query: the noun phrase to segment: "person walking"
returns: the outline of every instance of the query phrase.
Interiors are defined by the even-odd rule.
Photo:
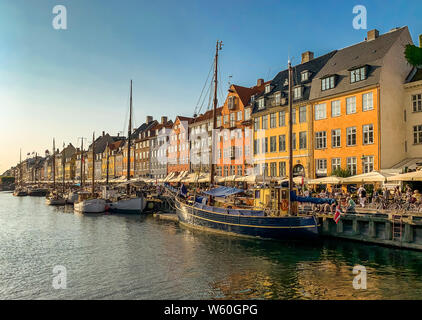
[[[366,197],[366,191],[363,185],[358,189],[358,194],[360,202],[361,207],[363,208],[365,207]]]

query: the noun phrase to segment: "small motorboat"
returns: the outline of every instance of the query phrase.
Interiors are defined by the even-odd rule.
[[[78,192],[72,191],[71,192],[70,191],[66,197],[66,203],[71,204],[75,204],[73,203],[77,202],[78,198]]]
[[[22,197],[23,196],[27,196],[28,194],[26,190],[25,189],[17,188],[19,189],[15,189],[13,193],[14,196]]]
[[[53,195],[46,198],[46,204],[49,205],[58,206],[65,205],[66,203],[66,199],[61,196],[57,195]]]
[[[100,213],[105,212],[106,206],[106,201],[102,199],[86,199],[88,200],[83,200],[74,204],[74,211],[81,213]]]
[[[44,197],[48,194],[48,190],[47,189],[39,188],[36,188],[29,190],[28,193],[29,196],[40,197]]]
[[[145,209],[146,203],[145,198],[141,196],[141,197],[122,199],[108,204],[108,211],[111,212],[115,213],[132,214],[139,214]]]
[[[101,213],[106,211],[106,202],[104,199],[96,198],[89,198],[91,195],[91,193],[82,191],[78,193],[78,198],[77,202],[74,203],[74,211],[80,213]]]

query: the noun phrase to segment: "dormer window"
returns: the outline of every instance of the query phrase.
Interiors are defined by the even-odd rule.
[[[301,74],[301,82],[305,82],[309,80],[310,74],[310,72],[306,70],[307,71],[303,71]]]
[[[274,102],[275,100],[275,105],[277,106],[281,104],[281,92],[277,92],[275,95]]]
[[[296,86],[293,90],[293,99],[296,100],[302,98],[303,87],[301,86],[297,87]]]
[[[323,91],[331,89],[335,87],[335,75],[331,75],[333,76],[324,77],[326,78],[321,79],[321,90]]]
[[[265,86],[265,94],[269,93],[271,90],[271,85],[269,84]]]
[[[254,102],[255,100],[255,95],[252,95],[251,98],[251,102]]]
[[[364,66],[351,70],[350,71],[350,82],[353,83],[361,81],[366,80],[367,76],[367,68],[368,67]]]
[[[258,109],[264,109],[265,107],[265,102],[264,98],[262,98],[258,100]]]
[[[287,78],[286,78],[284,82],[284,86],[288,86],[289,82]]]

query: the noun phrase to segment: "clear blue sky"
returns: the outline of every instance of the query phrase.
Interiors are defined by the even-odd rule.
[[[352,28],[353,6],[364,4],[368,11],[368,29],[378,28],[382,34],[394,27],[408,25],[415,43],[422,30],[422,1],[380,1],[298,1],[244,0],[220,1],[192,0],[188,1],[98,0],[0,0],[0,106],[1,110],[0,145],[0,173],[18,161],[20,146],[24,153],[35,151],[42,154],[46,148],[51,149],[52,137],[56,137],[57,145],[61,147],[63,142],[77,144],[77,137],[84,136],[90,141],[94,130],[98,135],[104,130],[112,134],[124,130],[128,106],[129,81],[133,78],[135,119],[137,126],[150,114],[156,118],[166,114],[173,119],[178,114],[191,116],[210,68],[217,38],[224,42],[220,65],[224,95],[231,74],[233,83],[252,87],[258,78],[270,79],[286,66],[289,53],[295,63],[300,63],[300,54],[308,49],[318,55],[364,40],[367,30],[356,30]],[[68,29],[59,31],[52,28],[52,8],[58,4],[66,6]]]

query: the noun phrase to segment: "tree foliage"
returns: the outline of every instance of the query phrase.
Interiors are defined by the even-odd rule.
[[[413,45],[407,44],[405,50],[405,56],[408,62],[412,65],[419,68],[422,68],[422,48]]]
[[[332,171],[332,175],[339,177],[344,177],[342,178],[350,177],[351,175],[351,174],[350,170],[346,169],[340,169],[342,168],[338,169]]]

